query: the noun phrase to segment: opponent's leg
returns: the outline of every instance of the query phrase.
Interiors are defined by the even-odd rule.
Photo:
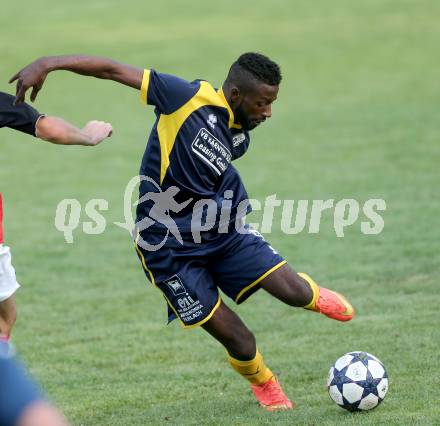
[[[290,409],[294,406],[284,393],[274,375],[271,371],[265,364],[261,354],[257,351],[255,338],[251,331],[246,327],[237,314],[236,314],[222,302],[209,321],[208,321],[201,326],[225,347],[228,353],[229,361],[233,369],[249,381],[253,392],[260,404],[269,411]]]
[[[300,307],[317,312],[319,312],[333,319],[341,321],[350,321],[354,316],[355,312],[353,307],[343,296],[336,292],[319,286],[306,274],[302,273],[297,273],[291,269],[289,265],[285,264],[262,280],[261,287],[274,296],[285,303],[291,306]]]
[[[0,303],[0,340],[8,340],[13,326],[16,320],[16,309],[15,296],[14,294],[8,298]]]

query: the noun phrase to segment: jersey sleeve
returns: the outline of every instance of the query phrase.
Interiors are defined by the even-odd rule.
[[[25,103],[15,106],[13,104],[15,98],[11,95],[0,92],[0,127],[8,127],[31,135],[36,136],[36,125],[40,117],[45,115],[40,113],[36,109]]]
[[[145,68],[141,88],[141,102],[145,104],[152,105],[156,107],[161,114],[170,114],[177,110],[192,98],[196,94],[200,87],[200,81],[189,82],[174,75],[159,73],[152,69],[149,70]]]

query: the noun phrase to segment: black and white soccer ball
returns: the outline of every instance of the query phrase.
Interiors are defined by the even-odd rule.
[[[330,369],[327,384],[329,395],[334,402],[341,407],[350,411],[356,411],[369,410],[375,408],[383,401],[388,389],[388,376],[384,366],[380,360],[367,352],[355,351],[346,354],[339,358]]]

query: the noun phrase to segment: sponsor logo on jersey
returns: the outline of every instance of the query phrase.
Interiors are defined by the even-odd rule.
[[[233,147],[237,147],[238,146],[246,140],[246,137],[244,133],[239,133],[233,137]]]
[[[207,122],[209,126],[213,129],[215,129],[215,126],[217,122],[217,116],[214,114],[210,114],[208,117]]]
[[[232,155],[228,148],[222,143],[211,133],[206,128],[201,128],[198,133],[191,146],[193,152],[219,175],[221,175],[227,168],[232,158]]]

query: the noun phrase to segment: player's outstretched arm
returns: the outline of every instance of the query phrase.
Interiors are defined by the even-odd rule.
[[[108,123],[100,121],[89,121],[82,130],[60,118],[52,116],[46,116],[39,119],[36,126],[36,136],[42,139],[56,144],[65,145],[73,145],[96,146],[106,138],[111,136],[112,132],[112,126]]]
[[[30,100],[34,101],[39,91],[42,87],[49,72],[57,70],[65,70],[88,76],[104,79],[109,79],[139,90],[141,86],[143,74],[143,69],[120,63],[108,58],[83,55],[70,55],[64,56],[43,57],[38,59],[25,67],[13,76],[9,81],[9,83],[16,81],[16,94],[15,105],[24,102],[26,91],[32,87]]]

